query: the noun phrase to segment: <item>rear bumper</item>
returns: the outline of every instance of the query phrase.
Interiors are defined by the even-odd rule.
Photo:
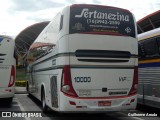
[[[8,87],[4,88],[0,88],[0,99],[3,98],[9,98],[14,97],[15,89],[15,87]]]
[[[100,99],[85,99],[73,98],[66,96],[62,93],[60,97],[61,97],[60,100],[60,105],[59,103],[60,109],[58,109],[62,112],[104,112],[102,113],[106,112],[119,111],[132,110],[136,108],[137,104],[137,96],[136,94],[134,95],[121,98],[107,99],[108,98],[104,99],[106,98]],[[111,106],[98,106],[98,102],[100,101],[109,101],[111,102]]]

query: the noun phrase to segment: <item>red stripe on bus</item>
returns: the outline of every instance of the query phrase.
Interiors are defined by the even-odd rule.
[[[91,97],[85,97],[87,98],[78,97],[74,97],[70,96],[67,94],[63,93],[64,95],[70,97],[71,98],[80,99],[84,100],[82,99],[86,100],[87,99],[91,100],[94,99],[92,100],[97,99],[113,99],[122,98],[126,98],[131,97],[137,95],[135,94],[134,94],[126,96],[119,96],[105,97],[93,97],[95,98]]]
[[[127,36],[127,37],[129,36],[121,34],[115,33],[103,32],[80,32],[80,34],[96,34],[105,35],[109,35],[122,36]]]

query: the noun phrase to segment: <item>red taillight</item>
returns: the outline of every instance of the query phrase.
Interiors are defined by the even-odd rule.
[[[72,85],[71,77],[70,66],[69,65],[65,65],[63,68],[62,75],[62,79],[61,83],[62,81],[61,86],[61,91],[67,95],[74,97],[78,97],[75,91],[74,90],[73,86]]]
[[[16,67],[12,66],[11,71],[10,80],[8,86],[8,87],[12,87],[14,85],[15,81],[15,68]]]
[[[76,105],[76,103],[72,101],[69,101],[70,105]]]
[[[138,68],[139,67],[135,66],[134,71],[134,75],[132,87],[129,93],[129,95],[132,95],[137,93],[138,81]]]

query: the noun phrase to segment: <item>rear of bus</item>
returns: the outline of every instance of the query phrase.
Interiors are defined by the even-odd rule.
[[[14,50],[15,44],[12,38],[11,38],[7,36],[0,36],[0,100],[6,102],[8,102],[8,104],[12,102],[12,98],[14,97],[15,87],[14,89],[15,84],[15,80],[16,70],[15,66],[16,62],[14,55]]]
[[[98,112],[115,111],[135,109],[137,102],[137,86],[138,82],[137,69],[137,60],[138,50],[136,30],[136,26],[134,18],[132,14],[127,10],[107,6],[91,5],[80,5],[74,5],[70,6],[69,12],[70,14],[68,23],[62,23],[65,24],[69,24],[69,34],[64,35],[59,41],[59,51],[62,53],[68,51],[69,57],[65,57],[66,62],[63,67],[61,79],[60,111],[85,111]],[[64,14],[64,22],[66,16]]]

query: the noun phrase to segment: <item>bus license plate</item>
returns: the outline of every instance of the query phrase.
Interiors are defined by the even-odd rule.
[[[99,101],[98,104],[98,106],[111,106],[111,101]]]

